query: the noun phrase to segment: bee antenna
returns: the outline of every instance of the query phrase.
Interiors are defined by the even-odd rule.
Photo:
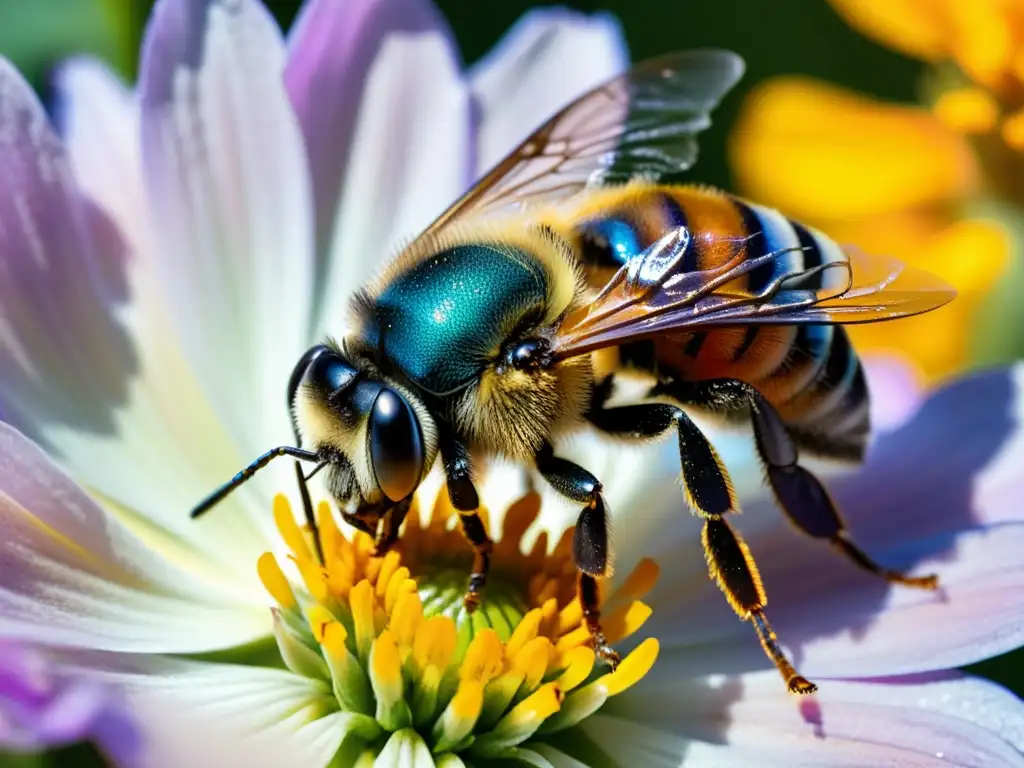
[[[194,519],[205,513],[253,476],[258,470],[264,467],[274,459],[283,456],[291,456],[299,460],[320,462],[322,457],[314,452],[290,446],[279,446],[262,455],[238,473],[229,481],[208,496],[190,512],[190,517]]]

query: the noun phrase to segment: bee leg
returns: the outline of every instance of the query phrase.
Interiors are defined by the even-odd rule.
[[[399,502],[386,511],[381,518],[375,534],[375,544],[374,557],[383,557],[394,545],[397,540],[401,526],[411,506],[411,497]]]
[[[555,456],[551,445],[546,445],[534,456],[537,469],[554,489],[569,499],[585,504],[578,518],[574,533],[573,546],[574,559],[579,572],[577,591],[586,625],[591,635],[596,654],[614,669],[620,661],[620,656],[608,644],[600,622],[600,593],[598,580],[611,574],[607,506],[602,492],[602,485],[592,474],[572,462]]]
[[[766,654],[778,669],[792,693],[808,693],[815,691],[816,686],[798,673],[781,649],[764,611],[767,600],[754,560],[745,543],[723,518],[737,506],[730,478],[718,454],[684,411],[673,405],[654,403],[605,408],[600,396],[587,412],[587,418],[595,427],[611,435],[641,440],[657,437],[675,427],[678,435],[684,490],[689,504],[696,514],[705,519],[702,540],[710,575],[716,582],[739,617],[751,622]]]
[[[443,435],[440,444],[449,498],[459,515],[461,531],[473,549],[474,557],[468,588],[463,601],[466,610],[471,613],[479,606],[487,580],[493,546],[482,520],[478,514],[479,498],[472,480],[472,470],[468,451],[463,444],[449,435]]]
[[[315,551],[320,564],[324,565],[324,555],[318,526],[316,520],[306,477],[299,461],[295,461],[295,469],[299,490],[305,518],[313,539]]]
[[[798,464],[798,450],[776,410],[751,385],[735,380],[714,380],[694,386],[693,405],[720,410],[749,407],[759,455],[764,463],[772,490],[786,516],[802,531],[811,537],[829,540],[837,550],[859,567],[890,582],[923,589],[937,589],[937,576],[912,577],[878,564],[853,542],[831,496],[816,477]]]

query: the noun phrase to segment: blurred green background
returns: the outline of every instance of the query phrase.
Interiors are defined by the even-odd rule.
[[[726,138],[745,93],[760,80],[780,74],[806,74],[836,82],[866,94],[902,101],[915,101],[925,65],[872,43],[845,24],[824,0],[712,0],[616,0],[540,3],[523,0],[436,0],[451,24],[468,64],[479,58],[526,9],[544,5],[561,5],[583,10],[615,13],[623,25],[634,60],[682,48],[707,45],[727,47],[744,56],[749,69],[745,79],[716,114],[714,129],[704,137],[697,176],[705,182],[733,189],[725,153]],[[45,98],[49,71],[63,56],[88,52],[106,60],[129,80],[134,80],[140,39],[152,3],[147,0],[1,0],[0,5],[0,52],[14,62]],[[1024,653],[1019,652],[981,664],[974,671],[998,681],[1024,695]],[[97,758],[74,748],[55,759],[0,760],[2,765],[101,765]],[[284,29],[289,26],[300,4],[299,0],[267,0]]]

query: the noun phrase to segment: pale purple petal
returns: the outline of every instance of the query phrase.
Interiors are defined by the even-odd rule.
[[[314,0],[307,4],[292,34],[286,81],[305,135],[314,182],[319,252],[316,333],[342,334],[345,299],[395,253],[400,241],[411,239],[465,190],[472,178],[469,96],[451,34],[433,5],[423,0]]]
[[[161,0],[154,10],[143,45],[140,81],[143,175],[160,255],[159,266],[187,359],[192,363],[220,418],[236,438],[254,454],[290,435],[284,399],[289,372],[307,342],[308,320],[301,308],[309,306],[311,292],[313,219],[306,159],[299,127],[282,84],[285,52],[279,29],[258,0]]]
[[[925,391],[920,374],[909,360],[900,356],[877,353],[863,356],[863,361],[871,399],[871,420],[872,428],[877,431],[890,431],[901,426],[914,416],[925,398]]]
[[[42,421],[62,423],[87,433],[106,433],[112,430],[113,408],[126,398],[129,381],[138,363],[125,330],[115,317],[116,309],[126,301],[125,250],[118,231],[102,212],[83,197],[77,188],[64,148],[52,130],[33,92],[10,63],[0,58],[0,175],[5,189],[0,198],[0,378],[5,382],[0,396],[0,416],[21,426],[34,421],[37,435]]]
[[[338,237],[339,209],[350,167],[356,164],[354,144],[363,108],[401,109],[400,103],[369,102],[373,87],[371,77],[388,48],[407,40],[432,41],[421,62],[408,62],[407,78],[421,78],[420,87],[440,87],[443,94],[444,84],[429,83],[433,68],[440,67],[442,77],[449,80],[459,61],[445,23],[432,3],[422,0],[311,0],[305,3],[289,35],[289,58],[285,74],[286,86],[302,128],[312,176],[316,220],[317,260],[316,285],[325,286],[332,246]],[[364,261],[364,274],[379,268],[380,248],[388,244],[390,230],[379,233],[383,241],[374,253],[349,256]],[[463,158],[458,155],[439,159],[452,165],[450,173],[457,175],[465,173]],[[409,128],[428,133],[433,127],[421,118]],[[390,143],[378,151],[402,153],[403,146]],[[464,140],[463,127],[454,125],[456,136]],[[428,66],[428,71],[419,73],[420,66]],[[377,137],[385,143],[387,135]],[[446,108],[443,99],[438,108]],[[323,293],[316,300],[325,301]]]
[[[744,531],[770,597],[767,612],[782,641],[807,676],[891,675],[959,666],[1018,647],[1024,640],[1024,491],[1021,368],[986,373],[957,382],[932,396],[906,426],[879,439],[863,471],[829,481],[856,541],[882,563],[918,574],[938,572],[944,589],[937,593],[889,586],[836,555],[825,542],[811,541],[791,528],[769,499],[747,504],[735,524]],[[651,600],[655,610],[650,629],[692,666],[692,673],[735,672],[767,666],[750,626],[736,618],[706,576],[696,523],[683,514],[670,526],[646,525],[647,530],[661,530],[660,537],[630,548],[658,558],[666,569]]]
[[[253,519],[267,521],[266,504],[255,504],[254,515],[247,515],[241,498],[228,500],[222,514],[198,523],[184,514],[194,503],[251,459],[251,448],[241,448],[228,434],[184,358],[168,308],[142,188],[137,103],[129,90],[102,62],[88,58],[76,58],[63,63],[54,77],[56,122],[66,142],[68,156],[79,186],[119,227],[95,231],[97,243],[114,245],[119,232],[124,238],[128,300],[117,314],[131,340],[138,363],[126,395],[108,403],[90,402],[88,408],[113,410],[115,428],[100,434],[72,429],[64,422],[51,423],[54,415],[29,411],[18,424],[32,437],[46,444],[83,483],[146,518],[146,526],[155,525],[169,538],[184,540],[212,561],[234,569],[250,581],[254,560],[267,544]],[[82,388],[78,378],[53,376],[50,383],[64,392],[54,398],[75,403]],[[89,343],[90,327],[71,327],[80,344]],[[48,277],[56,286],[71,278],[54,271]]]
[[[187,570],[166,558],[179,554],[153,550],[117,519],[98,506],[38,448],[5,423],[0,427],[0,635],[30,642],[128,651],[197,652],[235,646],[267,635],[270,625],[257,579],[251,579],[245,594],[219,574],[216,566],[193,557]]]
[[[470,78],[480,117],[477,145],[476,174],[481,175],[524,139],[546,119],[587,90],[620,73],[628,67],[629,57],[622,31],[616,19],[608,14],[587,15],[557,8],[531,10],[517,22],[492,51],[472,68]]]
[[[103,61],[87,57],[77,57],[62,63],[53,77],[54,97],[54,121],[67,147],[67,152],[80,189],[112,217],[132,247],[134,257],[147,257],[147,215],[142,194],[138,129],[138,106],[131,91]]]
[[[3,639],[0,643],[0,748],[15,751],[35,751],[87,741],[97,742],[105,752],[117,758],[117,764],[126,768],[138,763],[139,740],[134,725],[122,709],[113,687],[95,681],[75,678],[57,670],[42,651]]]
[[[686,765],[726,768],[755,765],[770,768],[837,766],[875,767],[953,765],[974,768],[1024,765],[1024,757],[1008,738],[1019,737],[1024,717],[1024,703],[997,687],[982,681],[950,676],[933,682],[908,680],[877,683],[831,681],[812,698],[798,698],[788,694],[775,673],[752,674],[730,679],[712,678],[682,681],[674,673],[678,671],[659,663],[660,674],[651,675],[634,688],[611,701],[602,712],[583,722],[583,732],[621,764],[655,768]]]

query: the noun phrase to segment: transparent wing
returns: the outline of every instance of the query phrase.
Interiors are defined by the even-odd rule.
[[[507,206],[557,201],[591,185],[621,182],[640,177],[653,180],[691,168],[697,157],[696,135],[710,126],[710,113],[743,74],[743,59],[728,51],[707,49],[676,53],[645,61],[588,92],[558,112],[500,162],[428,228],[430,233],[459,216],[497,212]]]
[[[644,252],[626,263],[582,314],[568,318],[553,339],[555,357],[570,357],[601,348],[675,332],[755,324],[850,324],[882,321],[919,314],[938,308],[955,298],[955,290],[937,277],[891,258],[868,255],[853,247],[843,248],[848,260],[827,263],[809,270],[791,267],[796,260],[786,258],[794,249],[773,252],[756,258],[747,258],[742,238],[734,242],[735,257],[719,268],[702,271],[682,270],[689,235],[684,228],[668,234]],[[746,290],[746,275],[768,265],[774,265],[776,278],[755,293]]]

